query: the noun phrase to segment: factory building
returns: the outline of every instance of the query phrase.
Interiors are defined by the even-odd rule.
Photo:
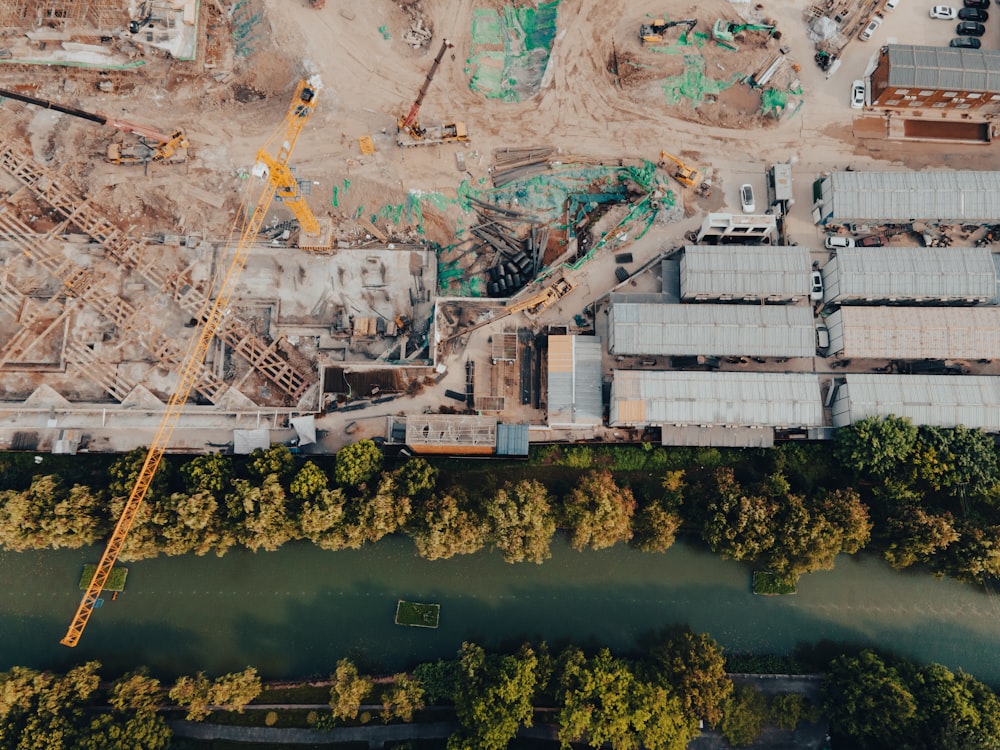
[[[883,307],[843,306],[826,317],[830,338],[829,352],[847,358],[861,358],[901,360],[938,359],[981,359],[990,360],[1000,358],[1000,307]]]
[[[761,301],[779,303],[793,302],[809,296],[811,264],[808,248],[801,246],[777,246],[745,245],[741,246],[694,245],[685,247],[679,262],[681,298],[685,301]]]
[[[807,430],[823,426],[823,411],[818,375],[805,373],[641,371],[636,370],[616,370],[612,376],[609,425],[625,427],[660,427],[662,444],[679,445],[724,445],[765,447],[773,444],[776,430]]]
[[[834,427],[843,427],[868,417],[885,417],[891,415],[908,418],[917,425],[951,428],[962,425],[971,429],[978,428],[988,432],[1000,432],[1000,377],[988,376],[906,375],[886,374],[849,374],[838,388],[832,406],[832,419]]]
[[[988,248],[856,247],[839,249],[823,269],[824,287],[824,302],[829,305],[904,303],[959,304],[978,304],[994,301],[998,296],[997,282],[998,278],[997,261]]]
[[[602,344],[600,338],[589,336],[563,335],[549,335],[548,340],[547,390],[548,426],[563,428],[600,425],[603,421],[602,382]]]
[[[749,356],[778,358],[809,357],[816,354],[816,339],[811,308],[804,306],[701,304],[667,304],[613,300],[609,308],[609,352],[618,355],[655,356]]]
[[[973,224],[995,223],[1000,217],[1000,171],[938,171],[882,172],[843,171],[828,174],[814,182],[813,219],[818,224],[874,223],[883,224],[914,222]]]

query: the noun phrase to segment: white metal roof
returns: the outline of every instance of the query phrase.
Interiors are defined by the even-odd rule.
[[[888,45],[889,71],[887,85],[894,87],[902,86],[919,89],[952,90],[959,92],[983,92],[1000,93],[1000,51],[984,49],[975,50],[950,48],[946,46]]]
[[[804,306],[782,305],[664,304],[613,302],[609,310],[610,353],[626,355],[696,355],[782,357],[815,356],[816,344],[811,308]]]
[[[1000,377],[979,376],[902,375],[892,374],[850,374],[845,376],[846,385],[840,387],[833,406],[833,423],[835,427],[842,427],[867,417],[879,417],[891,415],[910,418],[917,425],[952,427],[960,424],[970,428],[978,428],[991,432],[1000,432]]]
[[[1000,221],[1000,171],[925,171],[900,172],[870,172],[852,171],[834,172],[824,181],[823,198],[830,220],[838,222],[857,221],[907,222],[917,220],[936,222],[987,222]]]
[[[839,249],[823,270],[826,303],[872,300],[991,300],[997,295],[997,271],[989,248],[856,247]]]
[[[701,425],[783,427],[806,427],[823,425],[823,417],[819,377],[810,373],[793,373],[616,370],[613,376],[609,421],[612,426],[641,425]]]
[[[681,295],[684,299],[701,298],[764,298],[793,299],[809,294],[811,263],[808,247],[800,246],[778,246],[756,245],[737,246],[717,245],[694,245],[686,247],[680,262]]]
[[[840,353],[847,358],[917,359],[1000,359],[1000,307],[888,307],[844,306],[826,318],[831,340],[830,351]]]
[[[548,422],[550,426],[590,425],[601,424],[603,420],[602,381],[602,347],[600,338],[590,336],[554,335],[548,337]]]

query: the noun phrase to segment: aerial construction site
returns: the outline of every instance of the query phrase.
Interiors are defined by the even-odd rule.
[[[730,242],[802,248],[802,296],[788,295],[811,331],[823,297],[809,297],[809,270],[827,264],[829,227],[814,220],[813,180],[832,171],[981,166],[985,146],[958,133],[941,152],[893,136],[897,126],[868,100],[864,114],[848,107],[848,83],[813,61],[815,49],[833,50],[845,68],[871,69],[870,54],[842,34],[817,38],[813,22],[825,9],[805,13],[788,0],[755,6],[725,2],[425,0],[0,0],[0,448],[60,452],[125,450],[155,442],[174,411],[167,451],[249,450],[277,443],[323,454],[365,436],[443,453],[504,452],[518,456],[530,441],[647,440],[657,420],[623,418],[609,393],[616,369],[684,371],[686,352],[614,348],[615,307],[626,293],[642,304],[667,301],[669,278],[684,247]],[[690,367],[781,374],[821,373],[815,394],[831,392],[834,366],[810,340],[804,352],[694,351]],[[993,238],[990,218],[939,215],[887,232],[895,243],[913,235],[984,246]],[[947,356],[940,360],[971,359],[971,374],[991,375],[992,356]],[[828,414],[793,424],[816,435],[833,424]],[[973,116],[990,141],[994,111]]]

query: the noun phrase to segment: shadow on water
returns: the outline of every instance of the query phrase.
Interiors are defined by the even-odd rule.
[[[729,651],[790,654],[823,641],[887,649],[912,658],[964,669],[991,684],[1000,683],[1000,628],[996,601],[980,589],[925,575],[900,575],[872,557],[840,559],[836,569],[803,577],[796,596],[768,598],[750,594],[748,568],[683,544],[660,556],[624,548],[579,554],[557,541],[552,559],[541,565],[508,565],[491,552],[433,563],[417,558],[408,540],[393,539],[364,550],[332,553],[304,544],[292,544],[275,553],[232,552],[222,558],[166,558],[131,564],[126,593],[96,612],[76,650],[58,645],[81,594],[76,588],[81,564],[96,557],[95,550],[0,555],[0,565],[16,583],[6,592],[0,618],[0,667],[18,664],[56,670],[92,657],[106,665],[109,674],[145,663],[163,678],[201,670],[216,674],[253,665],[270,678],[328,674],[338,658],[349,655],[373,671],[393,671],[423,660],[453,656],[465,639],[496,647],[524,640],[606,645],[620,651],[634,649],[641,634],[668,625],[686,624],[698,632],[708,632]],[[395,603],[401,598],[442,604],[441,626],[436,630],[394,626]]]

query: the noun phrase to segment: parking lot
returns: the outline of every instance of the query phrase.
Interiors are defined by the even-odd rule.
[[[962,0],[901,0],[894,10],[886,11],[883,6],[879,13],[884,16],[884,21],[869,41],[865,42],[855,37],[850,46],[855,47],[872,47],[871,54],[875,53],[881,45],[893,43],[938,46],[947,46],[957,35],[956,26],[960,19],[950,21],[930,18],[930,9],[936,5],[948,5],[958,11],[963,7]],[[982,49],[1000,49],[996,17],[985,22],[986,32],[981,38]],[[1000,13],[1000,8],[992,5],[986,12]]]

